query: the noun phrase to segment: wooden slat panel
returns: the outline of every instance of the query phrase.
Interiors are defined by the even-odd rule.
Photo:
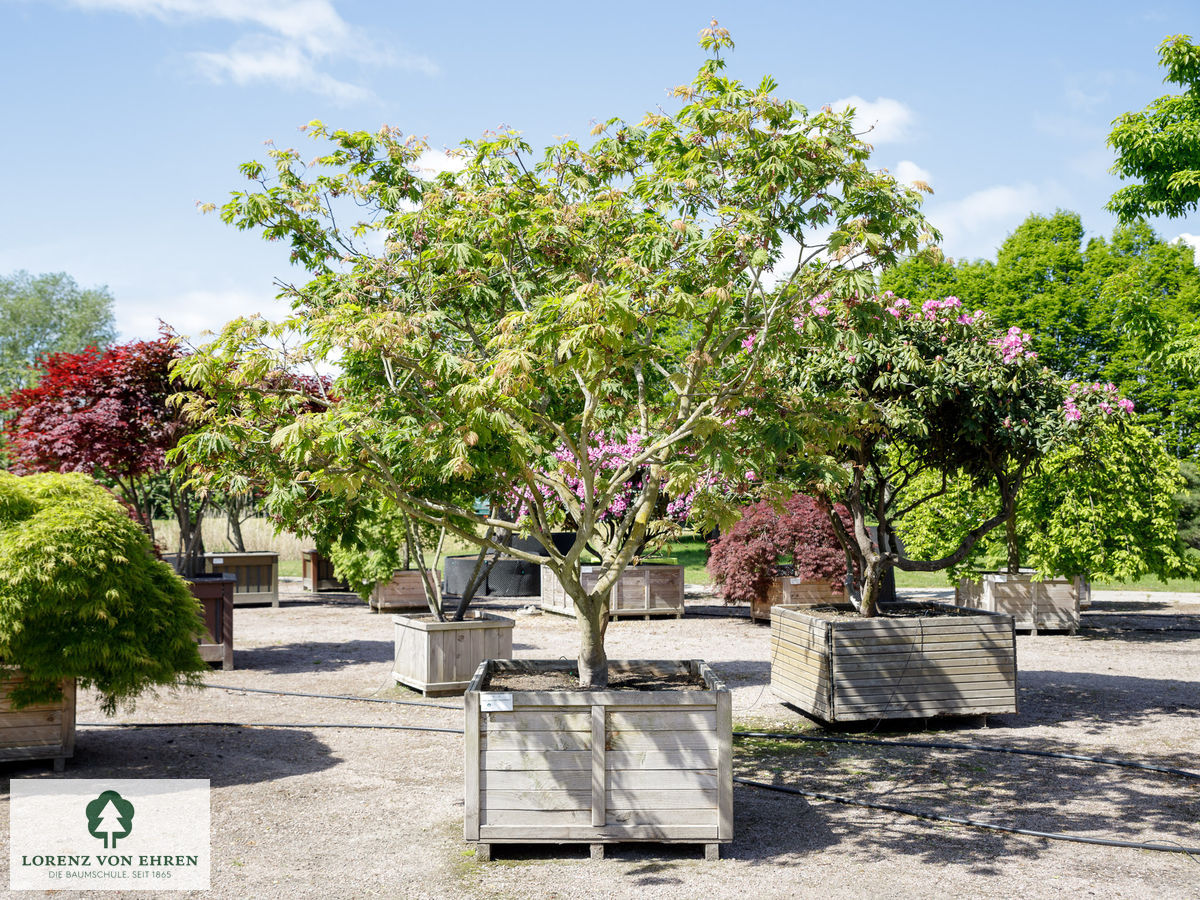
[[[482,816],[487,817],[487,811],[504,810],[517,810],[582,811],[591,809],[591,790],[544,789],[534,790],[499,790],[491,788],[486,791]]]
[[[634,730],[616,731],[610,728],[607,739],[607,748],[614,751],[657,750],[675,749],[680,750],[696,750],[717,749],[717,739],[715,731],[638,731]]]
[[[481,769],[501,771],[514,770],[584,771],[591,771],[591,751],[556,751],[534,752],[508,751],[489,751],[480,753],[480,765]]]
[[[641,809],[625,810],[609,809],[608,820],[610,824],[631,826],[654,825],[670,826],[679,825],[719,825],[719,811],[715,807],[700,809]]]
[[[532,840],[555,842],[577,842],[590,843],[598,840],[613,841],[696,842],[718,839],[718,830],[715,823],[711,825],[634,825],[630,826],[610,824],[600,828],[590,826],[539,826],[535,839],[531,837],[531,828],[526,825],[507,826],[491,825],[481,827],[479,840],[493,842],[528,842]]]
[[[491,731],[483,733],[481,749],[485,751],[501,751],[512,750],[533,751],[556,750],[589,750],[591,746],[591,733],[542,731],[526,732],[501,732]]]
[[[610,810],[675,809],[716,810],[720,792],[715,788],[706,790],[696,789],[666,790],[640,789],[634,790],[610,789],[607,793],[607,805]]]
[[[514,697],[515,708],[542,707],[590,708],[591,700],[606,706],[628,707],[661,706],[671,703],[678,705],[715,707],[714,693],[710,691],[648,691],[639,693],[610,691],[602,692],[521,692]]]
[[[600,705],[592,705],[591,712],[592,783],[590,797],[591,824],[595,827],[605,826],[607,817],[606,793],[607,783],[606,762],[607,758],[606,721],[606,709]]]
[[[464,740],[465,751],[464,756],[465,789],[464,812],[464,836],[466,840],[478,840],[480,831],[481,778],[481,771],[485,766],[480,748],[479,709],[479,693],[474,691],[468,691],[464,696],[464,715],[465,719]]]
[[[654,788],[666,790],[693,789],[716,790],[718,786],[718,773],[716,769],[683,769],[679,770],[609,770],[607,777],[609,790],[631,790],[641,788]]]
[[[530,790],[562,790],[587,792],[589,797],[592,785],[592,775],[590,771],[507,771],[483,770],[479,776],[480,788],[485,791],[502,790],[525,791]]]
[[[716,710],[696,709],[681,710],[665,708],[652,710],[618,711],[610,711],[608,718],[610,729],[620,731],[634,729],[644,731],[679,731],[700,730],[713,731],[716,727]]]
[[[607,755],[608,760],[607,765],[609,770],[630,769],[645,769],[716,768],[718,763],[717,750],[631,751],[609,751]]]
[[[483,714],[485,718],[484,727],[489,731],[519,730],[524,731],[591,731],[591,720],[590,711],[564,712],[553,709],[545,710],[521,707],[513,712],[492,712]]]

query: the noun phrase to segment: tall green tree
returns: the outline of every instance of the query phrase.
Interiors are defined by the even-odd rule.
[[[81,288],[72,277],[62,272],[33,276],[23,270],[6,277],[0,275],[0,393],[30,386],[35,377],[30,369],[40,356],[61,352],[78,353],[90,346],[104,348],[117,338],[112,309],[113,299],[106,288]]]
[[[775,453],[804,451],[809,424],[801,409],[772,416],[754,444],[737,443],[739,414],[762,392],[765,356],[798,351],[802,337],[791,324],[823,290],[847,296],[871,291],[875,269],[917,249],[926,231],[917,193],[874,167],[848,113],[809,109],[777,96],[772,78],[748,86],[726,75],[722,54],[733,42],[715,23],[701,35],[709,56],[693,82],[675,89],[681,109],[648,113],[637,125],[614,119],[601,124],[591,147],[561,141],[538,156],[512,131],[464,144],[465,169],[426,180],[414,168],[424,145],[387,128],[375,134],[312,128],[327,149],[308,167],[297,150],[274,150],[271,167],[253,161],[242,168],[255,184],[222,209],[229,223],[287,241],[312,278],[287,292],[295,313],[280,327],[249,319],[230,323],[213,343],[179,364],[177,372],[201,389],[187,409],[199,430],[182,442],[178,457],[200,480],[220,483],[228,456],[257,445],[289,470],[285,480],[269,476],[272,493],[313,492],[351,501],[361,491],[378,492],[403,513],[472,542],[551,569],[575,604],[580,632],[579,677],[585,687],[607,684],[605,640],[611,590],[652,532],[661,493],[682,497],[710,473],[751,481]],[[272,375],[297,364],[336,361],[342,372],[332,387],[338,401],[297,418]],[[500,546],[499,529],[534,535],[546,549],[545,556]],[[508,498],[507,511],[481,514],[460,500],[462,496]],[[599,556],[595,586],[583,587],[580,558],[590,544]],[[550,534],[568,517],[579,533],[566,553],[555,547]],[[800,257],[784,262],[785,248],[797,246]]]
[[[1131,182],[1114,193],[1107,206],[1123,222],[1131,222],[1140,217],[1163,215],[1176,219],[1195,211],[1200,200],[1200,47],[1192,43],[1188,34],[1166,37],[1159,48],[1160,65],[1167,71],[1163,81],[1182,87],[1182,93],[1168,94],[1158,98],[1141,111],[1124,113],[1114,121],[1107,144],[1119,154],[1111,172]]]
[[[1135,403],[1141,422],[1162,437],[1169,451],[1180,459],[1200,449],[1200,380],[1196,368],[1169,347],[1193,334],[1200,319],[1200,274],[1189,246],[1163,241],[1145,221],[1116,227],[1110,239],[1094,238],[1084,243],[1084,229],[1078,214],[1060,210],[1051,216],[1031,215],[1000,246],[996,259],[965,262],[909,260],[882,275],[881,286],[917,303],[949,294],[985,311],[999,326],[1027,329],[1040,360],[1065,377],[1087,383],[1113,383]]]

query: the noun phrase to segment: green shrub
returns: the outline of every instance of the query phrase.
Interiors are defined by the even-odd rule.
[[[169,565],[154,558],[149,538],[110,494],[83,474],[44,474],[19,477],[0,472],[0,662],[21,669],[28,680],[13,692],[13,707],[58,699],[61,680],[75,677],[81,687],[96,689],[108,714],[151,687],[195,683],[206,666],[199,656],[196,639],[203,629],[199,605]]]

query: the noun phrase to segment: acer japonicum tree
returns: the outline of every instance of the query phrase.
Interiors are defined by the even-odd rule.
[[[272,149],[270,166],[249,162],[242,169],[254,185],[221,208],[226,222],[290,244],[293,262],[309,270],[308,282],[283,286],[295,313],[281,324],[239,319],[175,369],[199,391],[188,407],[198,426],[180,448],[196,479],[222,480],[221,448],[255,443],[290,466],[295,487],[277,486],[283,494],[308,489],[350,502],[359,492],[380,492],[403,512],[477,545],[549,568],[574,602],[580,634],[579,677],[584,687],[603,687],[609,677],[604,646],[611,590],[654,526],[660,496],[683,497],[710,475],[736,483],[749,471],[774,471],[776,456],[803,457],[815,437],[800,397],[772,399],[763,378],[765,358],[795,354],[806,338],[790,327],[800,305],[816,293],[868,291],[876,267],[918,250],[927,232],[916,191],[868,164],[870,148],[854,130],[852,112],[814,111],[776,96],[772,79],[748,86],[728,76],[721,53],[733,43],[715,24],[700,36],[709,55],[692,83],[675,89],[679,110],[650,112],[636,125],[613,118],[599,125],[590,147],[566,139],[537,154],[512,130],[461,145],[462,169],[426,178],[417,164],[427,145],[386,127],[375,133],[309,128],[324,147],[309,165],[294,149]],[[337,365],[337,405],[291,419],[270,411],[249,420],[239,410],[288,402],[263,387],[268,375],[312,365]],[[597,464],[592,451],[600,439],[626,444],[637,434],[638,450],[610,469]],[[462,497],[506,498],[517,494],[530,501],[509,512],[477,513]],[[545,553],[502,548],[503,531],[534,536]],[[576,541],[563,552],[551,535],[568,518],[578,526]],[[590,544],[597,554],[594,586],[582,586],[581,557]],[[638,490],[615,521],[600,522],[636,477]],[[701,489],[692,516],[712,499]],[[756,428],[759,440],[738,440],[746,428]]]
[[[739,520],[711,544],[707,570],[728,601],[745,602],[765,598],[772,579],[781,575],[793,575],[804,579],[841,584],[846,576],[846,555],[832,527],[828,512],[812,497],[796,494],[778,507],[771,502],[761,501],[745,508]],[[853,527],[847,512],[843,507],[838,512],[846,529]]]
[[[111,494],[86,475],[49,473],[20,477],[0,471],[0,663],[21,668],[27,678],[13,693],[14,706],[59,699],[61,681],[75,677],[81,687],[95,689],[106,713],[153,687],[197,684],[207,667],[200,657],[197,638],[204,632],[200,608],[185,584],[167,564],[156,558],[148,536]]]
[[[196,567],[203,550],[200,525],[206,501],[167,475],[166,452],[176,444],[184,430],[177,413],[169,407],[169,398],[179,390],[169,365],[181,355],[175,339],[167,335],[153,341],[134,341],[102,349],[90,348],[80,353],[55,353],[40,359],[34,369],[38,379],[33,386],[13,392],[3,403],[11,417],[6,424],[11,470],[17,474],[44,472],[81,472],[110,483],[154,540],[155,494],[165,491],[179,525],[181,554],[187,575],[198,574]]]

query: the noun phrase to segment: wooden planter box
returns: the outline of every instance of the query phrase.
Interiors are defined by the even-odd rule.
[[[708,859],[718,857],[720,843],[732,840],[731,694],[703,661],[610,661],[610,671],[646,668],[692,673],[704,679],[705,690],[488,692],[481,689],[490,672],[563,670],[574,665],[560,661],[487,661],[480,665],[465,695],[465,839],[480,842],[478,857],[488,859],[492,843],[592,843],[593,856],[602,856],[604,843],[635,841],[704,843]]]
[[[961,616],[863,619],[851,616],[833,621],[813,616],[796,607],[776,606],[772,611],[771,654],[771,687],[777,698],[827,722],[840,722],[953,715],[1011,714],[1017,712],[1015,630],[1011,616],[974,609]]]
[[[63,696],[57,703],[39,704],[16,710],[11,709],[10,694],[12,689],[24,681],[24,675],[17,669],[3,667],[0,671],[0,761],[52,759],[55,772],[64,772],[66,759],[73,756],[75,739],[76,709],[76,687],[74,679],[65,680],[61,685]]]
[[[233,600],[235,605],[243,605],[268,603],[274,607],[279,607],[279,584],[278,553],[270,551],[255,551],[238,553],[206,554],[204,558],[206,574],[231,574],[237,577]]]
[[[393,677],[395,681],[421,691],[428,695],[460,694],[465,691],[481,662],[488,659],[509,659],[512,655],[512,638],[513,620],[480,612],[468,612],[462,622],[440,622],[429,617],[393,616],[395,629]]]
[[[770,621],[772,608],[777,605],[816,605],[832,603],[841,603],[845,601],[844,588],[839,585],[835,587],[827,581],[810,581],[790,576],[778,576],[771,581],[765,598],[756,597],[751,601],[750,610],[751,619],[757,621]]]
[[[673,616],[680,619],[684,613],[684,566],[647,564],[627,567],[612,590],[610,602],[610,618],[625,616]],[[541,576],[541,605],[543,610],[572,616],[576,615],[573,602],[551,570],[543,565]],[[600,566],[582,566],[582,584],[589,592],[599,580]]]
[[[986,573],[978,580],[964,579],[956,589],[956,602],[960,605],[1007,614],[1013,617],[1015,628],[1023,630],[1059,630],[1074,634],[1080,622],[1080,608],[1085,597],[1090,600],[1090,592],[1086,581],[1080,578],[1071,579],[1055,578],[1036,582],[1027,574]]]
[[[323,591],[349,591],[349,586],[345,581],[336,577],[331,562],[314,549],[302,551],[301,555],[302,565],[302,583],[305,590],[312,593]]]
[[[369,599],[369,606],[372,611],[379,612],[402,610],[427,610],[428,606],[420,572],[415,570],[395,570],[391,580],[387,582],[378,582],[373,589]]]
[[[229,573],[218,576],[200,577],[188,582],[192,594],[202,605],[206,635],[200,640],[199,649],[201,658],[209,662],[220,662],[224,670],[233,670],[233,623],[234,591],[237,578]]]

